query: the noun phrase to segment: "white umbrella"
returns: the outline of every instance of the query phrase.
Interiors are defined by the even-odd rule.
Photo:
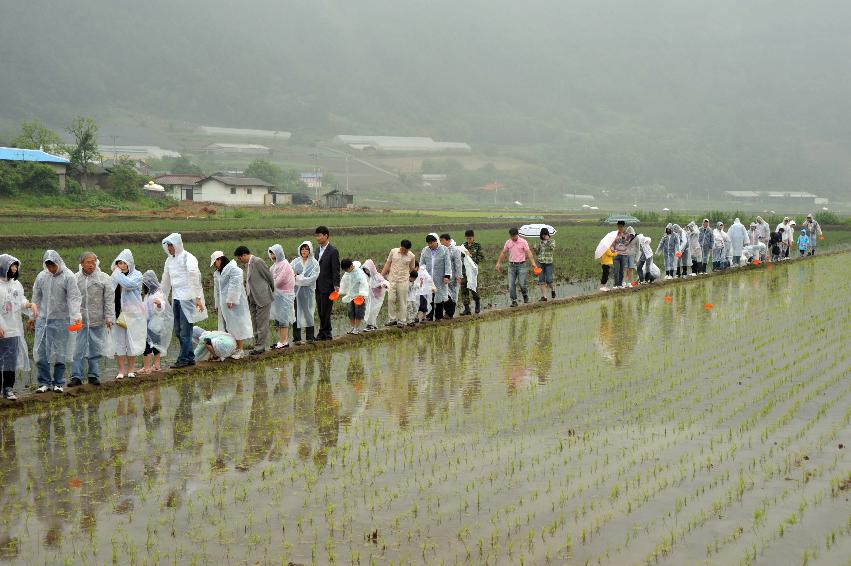
[[[552,226],[547,224],[539,223],[530,224],[524,225],[519,228],[519,235],[526,237],[539,237],[540,235],[541,229],[546,228],[551,236],[556,234],[556,229]]]
[[[617,231],[613,231],[604,236],[598,245],[595,252],[595,259],[600,259],[607,249],[613,244],[618,232]]]

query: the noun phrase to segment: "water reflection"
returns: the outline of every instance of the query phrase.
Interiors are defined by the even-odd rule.
[[[381,421],[381,430],[401,434],[404,439],[443,433],[452,414],[476,414],[504,401],[519,406],[526,394],[555,391],[562,380],[576,380],[585,391],[596,374],[642,364],[641,354],[651,348],[682,347],[702,324],[714,333],[725,331],[704,303],[730,304],[724,323],[736,332],[738,326],[751,324],[756,313],[778,299],[791,277],[800,285],[815,285],[813,266],[807,262],[788,272],[776,268],[771,274],[746,274],[651,292],[617,296],[568,308],[556,308],[451,328],[426,328],[398,339],[299,356],[272,367],[241,370],[229,375],[199,375],[136,393],[108,399],[84,398],[41,414],[0,420],[0,553],[8,559],[53,563],[79,539],[109,541],[116,528],[152,505],[164,513],[188,512],[193,495],[225,477],[252,489],[261,469],[273,465],[334,482],[338,468],[331,464],[346,445],[357,455],[359,443],[372,441],[356,432],[365,421]],[[804,308],[810,299],[806,293],[795,295]],[[671,303],[662,301],[669,292]]]

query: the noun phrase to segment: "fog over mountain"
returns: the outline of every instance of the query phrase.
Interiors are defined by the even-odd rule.
[[[152,0],[132,3],[113,0],[30,0],[4,3],[0,26],[0,118],[10,124],[36,116],[57,128],[82,113],[107,121],[126,112],[185,122],[289,130],[303,142],[342,133],[425,135],[482,146],[505,146],[534,159],[553,172],[580,183],[601,186],[662,183],[677,191],[750,187],[823,190],[837,195],[848,191],[851,168],[851,5],[848,1],[724,0],[710,2],[602,0],[361,0],[357,2],[325,0]]]

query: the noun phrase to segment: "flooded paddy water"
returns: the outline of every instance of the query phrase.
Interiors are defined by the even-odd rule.
[[[660,288],[459,325],[427,328],[396,338],[313,352],[227,374],[201,374],[121,395],[61,400],[44,412],[0,419],[0,555],[7,563],[38,564],[311,564],[441,564],[846,563],[851,553],[851,392],[849,340],[851,329],[851,261],[840,255]]]

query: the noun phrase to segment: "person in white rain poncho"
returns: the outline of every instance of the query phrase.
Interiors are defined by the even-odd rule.
[[[282,245],[276,244],[267,249],[272,263],[270,270],[274,283],[273,301],[271,306],[270,317],[274,322],[278,333],[278,341],[275,345],[274,349],[281,349],[289,346],[288,338],[289,326],[294,322],[295,314],[294,308],[295,296],[295,277],[292,265],[287,261]]]
[[[66,266],[60,255],[54,250],[47,250],[43,257],[44,269],[38,274],[33,288],[32,301],[37,305],[38,315],[35,325],[33,356],[36,362],[38,384],[37,393],[43,393],[52,388],[56,392],[63,392],[65,365],[71,361],[73,353],[73,336],[68,324],[82,326],[81,309],[81,296],[74,275]],[[51,363],[54,369],[51,374]]]
[[[463,271],[462,248],[457,245],[450,235],[445,233],[440,236],[439,240],[440,244],[446,248],[449,256],[452,269],[452,273],[448,287],[448,299],[444,306],[444,313],[446,318],[453,318],[455,313],[458,300]]]
[[[664,260],[665,274],[665,279],[672,279],[676,268],[676,252],[679,246],[679,242],[677,237],[673,232],[673,225],[669,223],[666,227],[665,233],[660,240],[656,250],[656,254],[662,253]]]
[[[430,310],[430,302],[435,291],[433,279],[423,264],[417,264],[416,277],[412,283],[412,288],[416,291],[417,301],[417,313],[419,322],[423,322],[426,318]],[[410,275],[413,275],[413,270]]]
[[[713,232],[713,271],[722,270],[724,267],[725,253],[725,234],[723,231],[723,223],[718,222]]]
[[[761,216],[756,216],[756,229],[759,243],[761,243],[766,246],[766,250],[769,244],[770,234],[770,228],[768,224]]]
[[[171,339],[171,330],[173,326],[173,311],[163,295],[156,273],[149,269],[143,274],[142,287],[147,320],[147,338],[144,353],[144,366],[140,373],[148,373],[152,371],[160,371],[160,365],[161,355],[166,353]]]
[[[784,217],[783,221],[777,225],[776,230],[778,233],[782,227],[783,228],[781,243],[781,254],[784,259],[789,257],[789,251],[794,243],[794,225],[788,216]]]
[[[343,304],[348,304],[348,314],[351,325],[348,334],[359,334],[361,324],[364,320],[366,309],[366,298],[370,291],[368,279],[359,262],[346,258],[341,261],[340,268],[344,273],[341,278],[339,290]]]
[[[701,247],[701,252],[702,258],[700,268],[700,273],[707,274],[707,267],[710,260],[713,256],[713,250],[715,246],[714,235],[709,220],[705,218],[698,232],[698,241]]]
[[[690,265],[689,243],[689,239],[684,229],[677,224],[673,224],[673,231],[678,239],[678,244],[677,253],[674,254],[677,258],[676,265],[676,277],[686,277],[688,274],[688,269]]]
[[[37,306],[26,299],[23,287],[19,281],[20,263],[18,259],[8,254],[1,254],[0,259],[0,304],[2,308],[0,312],[0,376],[2,376],[2,394],[5,399],[12,401],[17,399],[13,390],[15,383],[17,371],[25,372],[30,370],[29,358],[22,318],[22,314],[37,316]]]
[[[703,259],[703,255],[702,248],[699,237],[699,231],[697,225],[692,221],[687,226],[685,231],[688,241],[688,249],[692,270],[691,275],[696,276],[700,272]]]
[[[195,345],[194,358],[199,361],[213,360],[224,361],[233,355],[237,349],[236,342],[233,336],[226,332],[218,330],[212,331],[206,331],[199,327],[194,327],[192,333],[192,340]]]
[[[364,263],[363,268],[368,277],[370,291],[366,299],[365,328],[367,332],[377,329],[377,317],[384,302],[386,293],[389,285],[376,266],[372,259],[367,259]]]
[[[174,315],[174,330],[179,340],[180,350],[177,359],[171,368],[180,368],[194,364],[194,353],[192,347],[192,324],[207,319],[207,311],[205,306],[199,266],[196,257],[184,249],[182,238],[179,233],[172,233],[161,242],[167,257],[164,268],[161,288],[167,301],[171,295]]]
[[[80,267],[75,276],[78,288],[81,294],[81,311],[83,326],[77,333],[69,387],[82,386],[84,374],[91,385],[100,385],[100,360],[113,357],[114,351],[111,331],[115,318],[115,305],[113,284],[110,276],[102,271],[97,256],[89,251],[80,255]]]
[[[298,249],[298,255],[290,262],[295,278],[295,300],[296,320],[293,326],[293,341],[302,342],[301,330],[305,330],[307,341],[311,342],[315,340],[314,327],[316,284],[320,271],[319,262],[314,258],[313,247],[311,241],[303,241]]]
[[[741,222],[739,218],[735,218],[733,223],[728,230],[728,235],[730,239],[732,258],[732,265],[738,268],[741,264],[741,257],[743,253],[744,246],[748,243],[748,234],[747,230]]]
[[[640,252],[637,266],[639,283],[652,283],[654,279],[651,272],[653,264],[653,251],[651,245],[651,238],[647,237],[640,233],[636,238],[639,243],[639,248]]]
[[[807,214],[805,221],[800,228],[805,231],[808,238],[806,250],[807,250],[807,255],[815,255],[818,240],[823,237],[823,234],[819,224],[813,217],[812,213]]]
[[[479,268],[473,259],[471,251],[465,247],[461,247],[465,282],[465,286],[468,291],[476,297],[479,297],[477,292],[478,286],[477,282],[478,278]]]
[[[220,251],[215,251],[211,256],[211,267],[216,268],[213,274],[215,307],[218,314],[218,329],[229,333],[236,341],[236,350],[231,357],[235,359],[241,359],[244,355],[244,340],[251,339],[254,334],[244,283],[245,279],[244,273],[235,260],[230,260]]]
[[[129,249],[124,249],[113,262],[112,278],[115,289],[115,301],[116,323],[113,333],[116,360],[118,365],[118,374],[115,379],[123,379],[125,375],[125,363],[128,378],[135,378],[135,367],[136,357],[143,354],[147,343],[147,313],[141,296],[142,280],[142,274],[135,268],[135,264],[132,254]]]
[[[447,249],[438,242],[437,233],[430,233],[426,238],[427,245],[422,249],[419,261],[432,278],[433,282],[434,292],[431,303],[432,309],[428,316],[428,320],[441,320],[444,315],[444,306],[449,297],[449,285],[453,273],[450,255]]]

